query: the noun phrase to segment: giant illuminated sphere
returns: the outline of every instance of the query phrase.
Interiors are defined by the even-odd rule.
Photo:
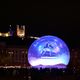
[[[68,48],[64,41],[59,38],[55,36],[51,36],[47,35],[49,36],[44,36],[34,41],[30,47],[28,51],[28,61],[31,66],[36,67],[40,67],[38,66],[43,67],[53,67],[60,68],[64,68],[68,65],[70,58],[70,53]]]

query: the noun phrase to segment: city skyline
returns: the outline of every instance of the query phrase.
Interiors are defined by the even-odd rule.
[[[8,29],[9,25],[13,25],[13,30],[15,27],[15,25],[25,25],[26,27],[26,31],[27,29],[26,37],[27,35],[31,36],[35,36],[40,37],[46,35],[50,35],[57,36],[61,38],[71,46],[76,46],[80,47],[80,28],[79,30],[80,26],[80,14],[79,10],[80,6],[79,3],[75,3],[75,5],[73,1],[73,3],[69,3],[61,2],[61,0],[58,4],[56,0],[54,5],[50,2],[45,2],[41,3],[35,2],[30,2],[28,5],[26,1],[25,2],[21,1],[17,2],[19,1],[12,1],[14,2],[9,1],[11,2],[6,2],[5,6],[2,5],[0,8],[1,11],[0,16],[0,31],[4,32],[8,31]]]

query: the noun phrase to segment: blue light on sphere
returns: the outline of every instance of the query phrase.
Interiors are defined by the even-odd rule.
[[[68,65],[70,58],[70,53],[68,48],[64,41],[59,38],[55,36],[51,36],[47,35],[49,36],[44,36],[34,41],[30,47],[28,53],[28,60],[31,66],[36,67],[40,67],[38,66],[43,67],[57,67],[60,68],[58,67],[62,68],[64,65],[64,67]]]

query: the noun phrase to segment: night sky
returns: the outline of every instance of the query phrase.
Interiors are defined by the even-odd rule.
[[[80,47],[79,44],[80,46],[80,28],[79,30],[80,24],[80,4],[75,2],[66,2],[62,1],[61,3],[61,1],[51,2],[47,1],[49,2],[31,2],[23,1],[21,2],[20,0],[18,1],[8,1],[4,3],[5,2],[1,3],[4,5],[1,5],[0,10],[0,31],[4,31],[3,32],[8,30],[8,25],[12,24],[13,25],[20,24],[24,24],[29,26],[25,29],[29,29],[27,30],[29,35],[37,36],[50,35],[58,36],[59,37],[66,41],[67,44],[71,46],[75,46]]]

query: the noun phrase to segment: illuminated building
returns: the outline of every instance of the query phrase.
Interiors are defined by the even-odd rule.
[[[0,36],[2,37],[6,37],[13,36],[13,32],[11,28],[12,28],[10,24],[10,26],[9,31],[5,32],[0,32]]]
[[[25,67],[29,66],[27,58],[27,49],[24,47],[11,46],[6,48],[5,45],[1,45],[0,48],[1,46],[0,53],[1,53],[0,56],[0,66],[5,66],[5,65],[9,67],[11,66],[15,67],[16,66]]]
[[[25,26],[24,25],[22,26],[17,25],[17,36],[21,38],[24,38],[25,36]]]
[[[23,39],[25,36],[25,25],[20,26],[20,25],[15,26],[18,28],[13,27],[15,28],[13,28],[10,24],[9,27],[9,31],[5,32],[0,32],[0,36],[3,37],[16,36],[17,36]]]

